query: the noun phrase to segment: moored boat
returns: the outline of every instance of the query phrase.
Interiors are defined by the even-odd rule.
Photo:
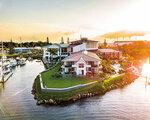
[[[10,67],[13,68],[17,66],[17,61],[15,59],[11,59],[13,60],[10,60]]]
[[[27,62],[23,59],[20,59],[18,62],[18,63],[20,66],[24,66],[26,63]]]

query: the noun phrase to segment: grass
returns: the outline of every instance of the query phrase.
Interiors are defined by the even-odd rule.
[[[81,95],[90,93],[95,94],[102,94],[106,93],[106,92],[116,88],[124,86],[124,82],[122,80],[123,76],[119,76],[115,77],[112,78],[112,77],[106,79],[102,81],[99,81],[95,84],[91,84],[93,85],[87,86],[82,88],[69,91],[59,92],[42,92],[41,89],[39,77],[36,78],[34,84],[33,88],[36,89],[36,96],[38,96],[38,99],[41,100],[47,100],[52,99],[58,101],[68,101],[77,96],[80,94]]]
[[[33,85],[33,89],[37,92],[35,92],[35,96],[37,97],[37,100],[47,100],[52,99],[58,103],[56,104],[61,104],[61,103],[73,100],[75,98],[77,98],[82,95],[86,95],[90,93],[91,94],[96,95],[100,94],[99,95],[105,94],[108,91],[113,90],[111,89],[121,88],[127,84],[128,84],[132,81],[127,81],[127,79],[123,79],[124,77],[124,75],[120,75],[122,76],[110,77],[105,79],[94,84],[77,89],[72,90],[68,91],[56,92],[43,92],[42,93],[40,84],[39,75],[35,80],[35,81]],[[59,88],[67,87],[79,84],[82,84],[93,81],[94,80],[90,80],[90,78],[72,77],[67,77],[63,78],[59,77],[55,77],[55,74],[58,74],[58,72],[60,68],[61,64],[59,63],[54,66],[54,67],[49,70],[44,72],[41,74],[43,79],[43,81],[46,86],[54,88],[54,87]]]
[[[19,55],[17,54],[5,54],[5,56],[10,57],[17,57]],[[0,54],[0,58],[2,55],[3,54]]]
[[[70,76],[71,77],[61,77],[59,73],[60,67],[61,69],[61,64],[59,63],[57,64],[52,68],[47,71],[46,71],[42,73],[41,72],[42,81],[43,79],[43,84],[48,88],[64,88],[77,85],[82,84],[88,83],[96,80],[91,80],[90,78]]]
[[[42,92],[41,89],[39,78],[40,77],[37,77],[34,84],[36,89],[36,94],[38,97],[38,99],[42,100],[46,99],[47,100],[51,99],[49,98],[56,100],[61,100],[66,101],[70,99],[78,94],[85,94],[89,92],[89,90],[93,88],[94,85],[95,87],[95,84],[89,85],[88,87],[84,87],[82,88],[69,91],[59,92]]]

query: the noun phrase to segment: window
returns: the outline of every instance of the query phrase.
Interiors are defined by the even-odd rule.
[[[87,67],[86,70],[87,71],[91,71],[91,67]]]
[[[84,64],[83,63],[79,63],[79,68],[84,68]]]

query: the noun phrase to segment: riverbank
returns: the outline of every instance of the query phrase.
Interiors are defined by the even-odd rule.
[[[124,86],[129,84],[133,82],[133,81],[138,77],[130,73],[126,73],[118,76],[110,77],[101,81],[99,81],[96,83],[89,86],[78,89],[68,91],[58,92],[45,92],[41,91],[41,88],[39,76],[37,76],[34,82],[33,87],[32,93],[37,101],[37,105],[43,104],[54,105],[62,105],[71,103],[81,99],[91,97],[97,95],[102,95],[111,90],[119,88],[123,88]]]

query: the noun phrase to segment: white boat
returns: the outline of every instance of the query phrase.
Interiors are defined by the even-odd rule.
[[[32,57],[28,57],[28,61],[33,61],[33,58]]]
[[[10,62],[10,67],[13,68],[17,66],[17,61],[15,59],[11,59]]]
[[[4,70],[3,71],[4,76],[5,75],[10,73],[12,71],[8,68]]]
[[[21,67],[22,66],[26,64],[26,61],[23,59],[22,59],[18,61],[18,63]]]
[[[11,76],[12,74],[12,73],[10,69],[10,65],[9,61],[5,55],[4,53],[3,46],[3,41],[2,43],[2,47],[1,45],[2,49],[2,56],[0,62],[0,82],[4,83],[5,82],[10,78],[6,79],[4,78],[7,76],[9,76],[9,72]]]
[[[8,60],[6,61],[1,61],[0,64],[1,73],[5,74],[3,75],[10,73],[11,72],[10,65],[9,61]]]

